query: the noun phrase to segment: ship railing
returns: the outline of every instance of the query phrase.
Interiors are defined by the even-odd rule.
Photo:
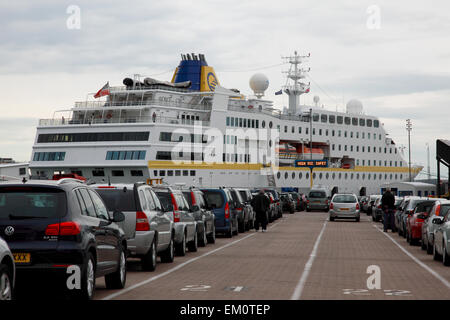
[[[154,106],[165,106],[183,108],[191,109],[195,110],[210,111],[211,109],[211,104],[192,104],[184,102],[178,101],[149,99],[145,99],[141,101],[137,100],[121,101],[87,101],[75,102],[74,108],[79,109],[95,109],[113,107],[131,107]]]
[[[179,125],[196,126],[201,126],[206,127],[210,126],[210,121],[203,120],[185,119],[181,119],[173,117],[168,117],[158,116],[154,117],[146,116],[138,116],[134,117],[122,117],[100,118],[91,117],[77,118],[67,118],[39,119],[39,126],[43,127],[48,126],[82,125],[109,124],[128,123],[126,124],[139,123],[158,123]]]

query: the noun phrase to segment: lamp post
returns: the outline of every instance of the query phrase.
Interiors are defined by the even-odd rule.
[[[312,160],[312,120],[313,122],[312,113],[312,108],[310,108],[310,118],[309,116],[310,122],[310,160]],[[310,188],[312,188],[313,184],[313,167],[310,167]]]
[[[409,182],[413,181],[412,180],[411,173],[411,148],[410,139],[410,135],[412,128],[412,124],[410,119],[407,119],[406,122],[406,129],[408,133],[408,144],[409,162]]]

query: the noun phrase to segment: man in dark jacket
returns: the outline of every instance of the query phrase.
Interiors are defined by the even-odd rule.
[[[381,204],[383,212],[383,222],[384,232],[387,232],[388,226],[394,233],[394,220],[395,200],[395,196],[391,193],[391,189],[388,187],[383,195],[381,200]]]
[[[257,232],[259,228],[260,223],[262,227],[262,232],[266,231],[268,217],[267,216],[267,212],[270,206],[270,201],[266,195],[264,193],[264,189],[261,189],[258,195],[257,195],[253,198],[251,203],[256,213],[255,225],[255,229]]]

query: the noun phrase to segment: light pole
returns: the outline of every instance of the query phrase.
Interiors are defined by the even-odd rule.
[[[409,182],[413,181],[412,180],[411,173],[411,148],[410,139],[410,135],[412,128],[412,124],[410,119],[407,119],[406,122],[406,129],[408,133],[408,144],[409,162]]]
[[[430,183],[431,178],[430,163],[430,155],[429,144],[428,142],[426,143],[427,149],[427,169],[428,173],[427,176],[429,181],[426,183]]]
[[[309,116],[310,122],[310,160],[314,160],[312,158],[312,120],[313,122],[312,115],[312,108],[310,108],[310,118]],[[313,168],[311,165],[310,170],[310,188],[312,188],[313,184]]]

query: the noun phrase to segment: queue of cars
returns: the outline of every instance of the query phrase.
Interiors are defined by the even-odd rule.
[[[441,261],[446,266],[450,266],[450,248],[449,244],[450,238],[450,200],[442,198],[434,198],[414,196],[406,196],[402,198],[396,198],[396,207],[394,215],[394,221],[393,232],[398,232],[399,235],[404,237],[411,246],[418,245],[428,254],[432,255],[434,260]]]
[[[142,271],[152,271],[156,269],[158,255],[162,263],[172,263],[177,256],[184,256],[188,251],[195,252],[200,247],[215,243],[217,232],[229,237],[254,228],[256,215],[251,204],[254,194],[247,188],[189,188],[184,186],[148,185],[144,183],[124,184],[88,184],[84,181],[72,178],[62,178],[58,180],[35,180],[0,183],[0,301],[13,298],[16,275],[41,274],[50,281],[65,283],[69,268],[75,267],[79,269],[80,290],[65,289],[68,296],[83,299],[92,299],[95,293],[96,279],[104,276],[107,289],[120,289],[125,286],[127,275],[127,258],[139,259]],[[270,222],[278,218],[285,212],[280,194],[274,189],[265,189],[265,194],[270,200],[270,207],[267,213]],[[295,199],[303,199],[301,194],[287,193],[290,203],[289,212],[298,208]]]

